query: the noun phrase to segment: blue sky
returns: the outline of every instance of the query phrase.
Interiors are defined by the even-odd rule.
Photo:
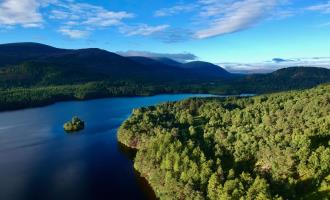
[[[289,65],[309,65],[329,67],[330,53],[330,0],[324,0],[182,0],[178,1],[170,0],[39,0],[0,0],[0,43],[18,42],[27,41],[38,42],[64,48],[78,48],[97,47],[127,55],[161,56],[165,55],[182,61],[197,59],[217,63],[232,71],[264,71]],[[282,58],[282,60],[273,60],[273,58]]]

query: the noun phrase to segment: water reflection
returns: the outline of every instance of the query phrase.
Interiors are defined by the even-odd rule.
[[[123,143],[118,142],[117,145],[118,143],[118,150],[125,156],[130,160],[133,161],[137,152],[135,149],[133,149],[129,148],[122,144]]]

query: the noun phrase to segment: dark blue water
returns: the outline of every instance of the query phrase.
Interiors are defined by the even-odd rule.
[[[80,102],[64,102],[45,107],[0,113],[0,200],[78,200],[135,199],[145,199],[152,198],[152,191],[145,185],[144,181],[135,174],[132,161],[117,142],[116,131],[119,126],[130,114],[133,108],[157,104],[162,102],[179,100],[194,96],[208,96],[200,95],[180,94],[182,95],[162,95],[150,97],[120,98],[104,99]],[[63,123],[71,119],[75,114],[86,122],[86,128],[77,134],[71,135],[65,133],[62,128]]]

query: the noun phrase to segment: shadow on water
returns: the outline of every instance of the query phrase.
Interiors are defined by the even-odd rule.
[[[156,200],[157,198],[155,193],[148,182],[144,177],[142,177],[138,171],[134,170],[134,173],[139,186],[144,194],[145,194],[146,198],[150,200]]]
[[[155,194],[155,193],[150,185],[147,180],[143,177],[141,175],[138,171],[134,169],[134,174],[138,185],[147,199],[150,200],[156,200],[157,198]],[[118,143],[118,148],[119,150],[125,157],[133,162],[137,152],[135,149],[129,148],[119,142]]]
[[[121,143],[119,142],[117,143],[119,152],[120,152],[128,159],[132,161],[134,161],[134,159],[136,155],[137,151],[135,149],[129,148]]]

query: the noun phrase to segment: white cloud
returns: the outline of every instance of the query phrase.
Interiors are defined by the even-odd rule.
[[[68,27],[63,27],[58,30],[60,33],[73,39],[77,39],[86,38],[89,34],[89,32],[88,31],[72,29]]]
[[[154,16],[158,17],[162,17],[175,15],[180,13],[184,13],[192,11],[197,8],[197,5],[195,4],[186,4],[188,5],[183,4],[179,4],[169,8],[164,8],[157,10],[154,14]]]
[[[191,12],[191,17],[192,23],[185,27],[191,35],[188,35],[187,39],[191,38],[200,39],[208,38],[236,32],[247,29],[256,25],[266,19],[283,19],[295,15],[295,11],[284,9],[283,6],[288,4],[290,0],[195,0],[195,2],[186,4],[180,3],[168,8],[164,8],[157,10],[154,14],[155,17],[160,17],[171,16]]]
[[[88,36],[91,31],[96,29],[114,26],[118,26],[122,24],[124,19],[133,18],[134,14],[123,11],[115,12],[106,9],[102,7],[86,3],[77,3],[73,0],[0,0],[0,28],[5,28],[7,29],[19,25],[26,28],[37,27],[41,27],[47,18],[43,18],[42,14],[43,8],[49,8],[48,15],[48,19],[55,21],[60,27],[57,31],[71,38],[84,38]]]
[[[72,0],[53,0],[55,1],[50,12],[49,19],[56,21],[61,26],[58,31],[64,35],[77,39],[80,38],[85,38],[90,35],[91,32],[95,30],[124,25],[123,20],[133,18],[134,14],[123,11],[113,12],[115,11],[108,10],[103,7],[90,4],[86,3],[77,3]]]
[[[123,11],[115,12],[106,9],[100,6],[96,6],[91,4],[83,3],[77,3],[73,2],[58,2],[54,4],[54,8],[51,10],[49,18],[52,19],[59,20],[61,24],[68,25],[74,27],[83,26],[84,28],[89,30],[92,29],[108,27],[120,25],[124,19],[133,18],[134,14]]]
[[[306,10],[315,11],[319,11],[323,13],[328,14],[330,13],[330,1],[329,1],[326,3],[320,4],[311,6],[306,8]]]
[[[121,24],[121,21],[126,18],[130,18],[134,17],[134,15],[130,13],[124,12],[116,12],[107,11],[103,12],[99,12],[94,16],[92,16],[86,19],[83,23],[84,24],[92,26],[106,27],[111,26],[117,25]]]
[[[19,25],[23,27],[38,27],[42,26],[43,20],[42,16],[39,12],[39,9],[41,5],[41,3],[36,0],[1,0],[0,7],[0,25],[7,26],[14,26]]]
[[[195,37],[201,39],[216,36],[227,34],[243,30],[251,27],[255,25],[265,18],[265,17],[270,16],[271,11],[282,1],[276,0],[247,0],[233,1],[211,0],[199,0],[202,6],[200,16],[205,22],[209,20],[208,27],[203,28],[195,33]]]
[[[157,33],[161,32],[169,28],[169,25],[162,25],[154,26],[150,26],[146,24],[139,24],[141,25],[133,26],[124,26],[120,28],[120,32],[128,36],[140,35],[141,36],[149,36],[154,34]]]
[[[79,16],[75,16],[75,17],[71,14],[68,12],[67,12],[60,10],[52,10],[51,9],[49,18],[54,19],[62,20],[66,19],[75,20],[79,19]]]

